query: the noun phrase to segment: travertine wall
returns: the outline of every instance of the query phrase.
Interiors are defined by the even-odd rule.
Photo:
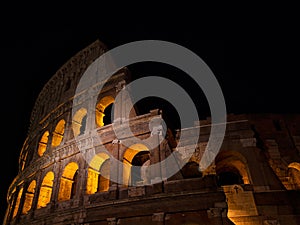
[[[162,131],[163,127],[161,123],[162,115],[159,109],[151,111],[147,114],[137,116],[133,109],[130,119],[131,132],[140,139],[148,139],[154,142],[164,139],[163,133],[167,133],[167,137],[156,148],[132,149],[123,143],[130,141],[130,136],[123,132],[122,137],[117,138],[115,134],[116,130],[122,133],[122,121],[125,107],[129,106],[130,98],[126,95],[121,107],[114,110],[113,130],[112,124],[95,123],[97,112],[101,115],[108,104],[101,103],[102,98],[109,96],[112,100],[130,79],[126,68],[116,73],[109,81],[101,92],[96,94],[97,101],[100,105],[91,110],[87,104],[79,101],[77,105],[78,113],[76,119],[72,118],[72,101],[76,86],[82,74],[90,64],[106,50],[102,42],[96,41],[69,60],[53,77],[45,86],[37,100],[32,113],[31,122],[28,135],[20,154],[20,169],[8,192],[8,207],[4,224],[29,224],[33,225],[44,224],[125,224],[159,224],[163,225],[184,224],[218,224],[261,225],[270,224],[293,225],[300,224],[300,115],[258,114],[228,115],[225,137],[220,151],[209,168],[203,171],[198,171],[198,164],[206,148],[211,128],[210,119],[195,122],[195,126],[183,129],[174,136],[171,131]],[[101,152],[101,143],[114,159],[124,162],[130,157],[128,165],[133,165],[135,156],[142,150],[146,154],[143,161],[136,161],[149,166],[165,159],[173,152],[177,152],[176,156],[179,164],[187,157],[185,151],[189,150],[189,140],[200,126],[199,142],[188,164],[170,178],[165,177],[165,167],[151,171],[151,175],[160,181],[149,180],[143,175],[137,186],[130,185],[130,173],[122,166],[116,165],[112,159],[109,165],[109,176],[115,179],[104,184],[99,188],[97,183],[102,179],[99,171],[105,160],[110,159]],[[93,161],[100,169],[91,171],[91,162],[96,154],[99,158]],[[185,137],[185,143],[176,149],[178,137]],[[62,138],[54,142],[58,144],[53,146],[53,136]],[[127,186],[114,181],[128,181]],[[64,121],[63,126],[57,129],[59,121]],[[97,137],[101,137],[102,142],[97,145]],[[42,151],[38,149],[41,145],[46,147]],[[73,131],[75,120],[77,132]]]

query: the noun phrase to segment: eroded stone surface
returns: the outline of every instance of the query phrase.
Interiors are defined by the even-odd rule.
[[[210,131],[211,120],[195,121],[195,126],[180,131],[168,132],[167,138],[152,150],[143,145],[134,145],[129,134],[124,129],[124,110],[130,103],[129,95],[124,95],[121,107],[115,109],[113,125],[104,121],[106,109],[119,92],[129,82],[127,69],[120,70],[108,81],[101,93],[91,91],[87,92],[83,91],[75,103],[78,114],[71,113],[73,95],[80,77],[92,62],[107,49],[101,42],[96,41],[69,60],[53,77],[45,86],[37,99],[32,113],[28,136],[21,151],[19,173],[8,190],[8,207],[4,224],[40,225],[77,224],[93,225],[116,224],[160,224],[164,225],[189,224],[242,224],[252,225],[277,224],[293,225],[300,224],[300,159],[299,155],[300,137],[300,115],[255,114],[229,115],[225,138],[220,151],[210,166],[203,171],[198,170],[198,165],[206,148]],[[148,139],[153,143],[163,139],[163,127],[160,123],[149,127],[149,121],[159,121],[163,116],[159,108],[141,116],[133,110],[130,115],[131,132],[140,139]],[[172,177],[166,177],[166,168],[160,168],[150,172],[146,170],[133,172],[132,165],[151,165],[166,159],[172,152],[176,152],[176,159],[179,165],[187,159],[187,164]],[[92,93],[97,97],[97,105],[90,111],[85,99]],[[190,138],[200,126],[199,142],[195,149],[191,148]],[[116,159],[124,163],[123,167],[112,162],[107,154],[103,153],[103,146]],[[176,145],[181,135],[186,139],[177,150]],[[64,121],[64,126],[57,126],[59,121]],[[50,135],[43,136],[47,130]],[[39,146],[46,146],[39,151]],[[191,159],[186,158],[192,153]],[[138,186],[131,187],[133,183]],[[115,131],[119,134],[117,138]]]

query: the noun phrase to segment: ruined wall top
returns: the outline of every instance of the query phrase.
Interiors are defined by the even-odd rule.
[[[31,114],[29,130],[28,129],[29,134],[36,129],[40,122],[46,119],[51,113],[54,110],[62,104],[73,98],[77,85],[81,77],[89,65],[107,50],[107,48],[101,41],[97,40],[76,54],[63,65],[50,79],[45,85],[38,96],[34,106]]]

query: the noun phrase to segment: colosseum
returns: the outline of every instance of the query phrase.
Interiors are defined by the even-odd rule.
[[[300,225],[300,116],[295,114],[228,114],[226,121],[226,132],[219,152],[206,170],[199,170],[199,163],[205,151],[212,126],[211,118],[195,121],[193,126],[172,131],[163,122],[165,115],[159,107],[140,115],[135,107],[130,109],[129,121],[131,133],[142,142],[128,145],[131,136],[122,131],[125,111],[132,105],[130,96],[123,92],[121,104],[117,107],[113,108],[116,97],[130,81],[130,72],[127,67],[120,69],[106,82],[101,91],[93,93],[83,89],[79,94],[76,89],[81,77],[94,61],[108,50],[101,41],[97,40],[76,54],[59,69],[45,85],[37,98],[31,115],[28,135],[20,152],[18,174],[10,186],[7,195],[8,206],[3,225],[108,225],[133,225],[137,224],[150,225],[280,225]],[[161,166],[147,172],[148,167],[164,160],[173,154],[179,171],[166,178],[166,167]],[[201,127],[195,148],[191,148],[190,140]],[[96,98],[96,104],[91,106],[84,98],[88,95]],[[144,138],[158,144],[153,148],[143,142]],[[185,137],[185,141],[178,146],[179,137]],[[79,97],[74,107],[74,96],[76,92]],[[186,161],[186,153],[192,150],[191,156]],[[116,137],[116,131],[123,134]],[[98,143],[97,137],[102,137]]]

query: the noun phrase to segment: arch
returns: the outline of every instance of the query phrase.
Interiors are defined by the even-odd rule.
[[[110,161],[109,157],[106,153],[100,152],[102,153],[99,153],[93,157],[89,164],[88,172],[87,185],[87,189],[86,193],[89,194],[93,194],[97,192],[103,192],[108,191],[109,187],[110,169]]]
[[[220,152],[217,156],[215,160],[216,169],[216,173],[218,177],[219,183],[219,185],[223,185],[242,184],[250,184],[250,180],[248,171],[247,162],[244,156],[242,156],[239,152],[229,151],[223,151],[225,152]]]
[[[58,196],[58,201],[68,200],[74,197],[74,196],[76,192],[77,181],[78,171],[79,168],[77,163],[73,162],[69,162],[64,169],[62,176],[60,180],[60,186]]]
[[[34,196],[35,192],[36,185],[36,181],[34,180],[33,179],[28,187],[26,192],[25,195],[24,206],[23,204],[22,214],[27,214],[30,209],[31,209]]]
[[[290,163],[288,166],[288,168],[293,168],[299,171],[300,171],[300,163],[296,162],[292,162],[294,163]]]
[[[60,145],[62,141],[64,135],[65,127],[65,120],[63,119],[61,119],[57,124],[53,133],[52,142],[52,147],[56,147]]]
[[[181,172],[183,176],[183,178],[193,178],[202,177],[202,173],[199,170],[199,165],[198,163],[194,161],[191,161],[187,163],[182,167]]]
[[[300,163],[296,162],[295,162],[288,164],[288,177],[289,189],[296,190],[300,190]]]
[[[108,159],[106,159],[102,164],[100,168],[100,174],[99,174],[97,191],[100,192],[104,192],[109,190],[109,186],[110,168],[110,160]]]
[[[112,103],[110,104],[106,107],[104,111],[103,124],[106,125],[111,124],[113,121],[114,112],[113,111],[113,105]]]
[[[86,121],[87,117],[87,110],[84,108],[80,108],[82,109],[77,110],[73,117],[72,123],[72,127],[74,135],[74,137],[78,137],[76,136],[81,135],[85,132]]]
[[[147,182],[146,175],[145,171],[142,170],[142,166],[150,160],[150,153],[148,147],[142,144],[135,144],[131,146],[124,152],[123,159],[123,183],[127,186],[134,185],[143,184]]]
[[[71,188],[71,192],[70,199],[71,199],[75,196],[77,191],[78,175],[78,169],[77,169],[74,174],[73,179],[72,185]]]
[[[21,199],[23,192],[23,186],[19,191],[17,196],[15,205],[12,218],[15,218],[18,212],[20,204]]]
[[[150,159],[145,162],[143,164],[140,168],[141,179],[143,182],[141,183],[145,184],[149,184],[150,182],[150,180],[148,170],[148,166],[150,166]]]
[[[107,122],[108,121],[112,122],[110,118],[111,118],[113,112],[111,110],[112,110],[111,107],[115,100],[114,99],[112,96],[104,96],[96,105],[96,112],[95,117],[97,126],[100,127],[101,127],[108,124],[110,122]],[[109,113],[106,109],[110,109],[110,111]],[[106,119],[107,117],[107,121],[106,120]],[[105,120],[106,122],[105,124]]]
[[[41,185],[38,200],[37,207],[38,209],[44,207],[46,207],[49,202],[50,202],[52,193],[54,177],[54,173],[51,171],[49,171],[44,177]]]
[[[45,131],[42,136],[39,142],[38,147],[38,155],[41,156],[43,155],[46,150],[48,142],[49,132],[50,131]]]
[[[218,173],[218,184],[219,186],[230,185],[240,184],[244,184],[243,178],[239,172],[235,167],[229,167],[225,169],[227,170],[223,170],[222,172]]]

